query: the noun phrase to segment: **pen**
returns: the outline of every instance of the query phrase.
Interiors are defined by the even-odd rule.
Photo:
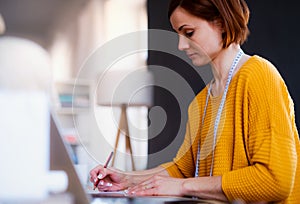
[[[104,164],[103,168],[107,168],[107,167],[109,163],[112,158],[114,152],[112,151],[107,159],[105,164]],[[94,190],[97,188],[97,187],[99,183],[100,179],[98,178],[94,185],[93,191]]]

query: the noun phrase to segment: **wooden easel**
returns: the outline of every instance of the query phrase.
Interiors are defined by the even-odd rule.
[[[129,132],[128,120],[127,115],[127,107],[126,105],[122,105],[121,108],[121,112],[118,129],[116,137],[116,140],[114,148],[114,154],[112,160],[112,166],[114,166],[115,158],[117,151],[118,146],[121,133],[122,130],[122,132],[125,137],[125,147],[126,153],[130,155],[132,167],[133,172],[135,169],[134,160],[133,158],[131,142]]]

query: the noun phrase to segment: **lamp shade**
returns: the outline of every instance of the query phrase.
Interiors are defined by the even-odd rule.
[[[153,86],[154,82],[153,75],[149,70],[143,69],[144,70],[124,71],[109,71],[102,73],[98,80],[97,87],[97,101],[98,105],[111,106],[119,106],[123,105],[130,106],[146,106],[150,107],[153,103]]]
[[[0,39],[0,65],[1,69],[0,78],[0,89],[4,89],[24,91],[49,91],[51,80],[51,66],[49,54],[41,46],[34,42],[28,39],[11,36],[2,36]]]

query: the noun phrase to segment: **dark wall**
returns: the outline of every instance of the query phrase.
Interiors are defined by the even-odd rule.
[[[296,1],[288,0],[284,1],[274,0],[247,0],[251,12],[249,26],[251,33],[247,41],[243,46],[244,51],[252,55],[256,54],[266,58],[272,62],[278,69],[284,79],[285,80],[295,104],[296,114],[296,120],[299,128],[300,120],[300,93],[300,86],[297,82],[299,81],[300,71],[299,60],[296,60],[300,51],[300,31],[296,29],[300,15],[297,9]],[[168,84],[166,87],[157,87],[155,90],[155,105],[162,107],[167,115],[167,119],[163,129],[159,134],[155,130],[155,126],[159,126],[161,122],[154,123],[154,121],[161,121],[162,114],[158,113],[154,113],[151,119],[153,125],[150,130],[150,136],[148,149],[149,155],[148,167],[153,167],[163,162],[169,161],[176,153],[182,142],[184,135],[187,117],[186,113],[188,105],[193,98],[193,94],[187,94],[184,90],[181,92],[185,102],[180,99],[169,90],[168,87],[174,87],[179,90],[183,86],[171,77],[168,72],[173,71],[179,74],[191,87],[194,94],[197,94],[204,86],[202,71],[209,72],[207,68],[196,68],[185,62],[182,57],[174,56],[174,54],[167,53],[154,50],[150,50],[149,53],[148,63],[151,70],[159,81],[165,79]],[[172,31],[167,15],[168,0],[149,0],[147,4],[148,8],[149,25],[149,29],[159,29]],[[175,52],[177,49],[177,39],[160,39],[159,36],[149,33],[149,46],[159,42],[166,45]],[[162,74],[157,68],[157,64],[163,67],[168,71]]]
[[[149,135],[148,151],[149,155],[148,160],[148,167],[153,167],[157,165],[170,160],[176,153],[182,142],[184,136],[187,117],[187,108],[192,99],[204,86],[202,79],[196,69],[191,65],[187,63],[188,60],[184,54],[177,49],[177,43],[178,39],[175,33],[160,34],[155,30],[151,30],[148,35],[149,43],[149,49],[154,48],[148,52],[148,61],[149,69],[153,72],[156,86],[154,93],[154,105],[162,108],[157,111],[150,112],[151,117]],[[172,30],[167,16],[168,1],[164,0],[148,0],[149,29],[155,29]],[[166,114],[166,119],[163,118]],[[157,129],[162,130],[157,132]]]
[[[300,123],[300,86],[299,82],[300,76],[300,65],[299,61],[300,47],[300,31],[297,27],[299,24],[300,16],[299,7],[297,1],[293,0],[279,1],[281,0],[266,0],[262,1],[256,0],[248,0],[247,2],[251,12],[249,27],[251,33],[247,41],[242,48],[250,54],[258,54],[270,60],[278,69],[285,81],[292,97],[294,101],[296,113],[296,120],[299,131]]]

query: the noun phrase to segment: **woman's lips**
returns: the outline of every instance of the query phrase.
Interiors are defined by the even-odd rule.
[[[188,54],[187,52],[187,56],[190,58],[191,58],[197,54],[195,53],[190,53]]]

